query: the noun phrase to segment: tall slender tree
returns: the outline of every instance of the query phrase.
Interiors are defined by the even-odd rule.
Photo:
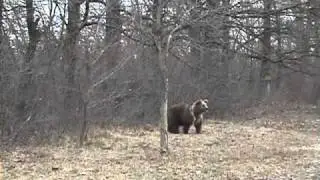
[[[64,103],[64,109],[65,113],[63,114],[64,118],[68,119],[72,117],[70,113],[74,113],[74,111],[77,107],[78,103],[76,101],[77,95],[75,77],[76,68],[76,64],[78,59],[78,43],[80,32],[81,21],[80,16],[80,9],[81,1],[77,0],[68,0],[68,5],[67,9],[68,13],[67,25],[66,26],[67,30],[66,35],[64,41],[64,53],[63,57],[64,63],[64,72],[66,80],[66,85]]]
[[[0,45],[2,44],[4,36],[3,38],[4,35],[3,24],[3,14],[4,4],[4,0],[0,0]],[[1,53],[1,48],[0,50],[0,55]]]
[[[40,31],[37,29],[38,23],[40,19],[39,17],[35,19],[34,15],[35,9],[33,5],[33,0],[26,0],[25,3],[26,3],[27,17],[27,23],[29,39],[27,49],[25,61],[28,64],[30,64],[32,59],[34,58],[35,53],[38,41],[39,41],[40,35]]]
[[[282,30],[282,22],[280,14],[280,11],[278,14],[277,12],[275,16],[276,28],[276,36],[277,46],[276,53],[277,61],[279,62],[281,61],[282,47],[283,49],[282,40],[282,34],[281,36]],[[282,73],[283,69],[282,68],[281,63],[278,63],[276,69],[276,73],[274,89],[275,91],[279,90],[282,80]],[[277,1],[273,1],[274,9],[277,9]]]
[[[34,15],[35,9],[33,0],[25,0],[26,8],[26,13],[27,17],[26,17],[28,33],[28,42],[24,60],[20,77],[20,79],[17,94],[18,99],[17,102],[17,111],[19,118],[22,118],[31,110],[28,104],[33,104],[28,101],[30,101],[34,98],[35,94],[33,79],[34,72],[33,71],[33,61],[38,43],[40,39],[40,32],[38,29],[38,24],[40,19],[39,17],[35,19]]]
[[[314,72],[318,75],[319,75],[320,70],[320,58],[319,60],[320,52],[320,18],[319,20],[320,14],[319,10],[320,8],[320,2],[316,0],[311,0],[309,5],[311,6],[308,16],[311,20],[313,24],[314,22],[312,36],[313,34],[313,52],[314,56],[312,57],[312,61],[311,65],[314,66],[313,71]],[[319,106],[320,106],[320,82],[319,77],[315,76],[313,82],[313,86],[310,98],[311,98],[311,103],[315,104]]]
[[[263,29],[261,41],[261,50],[262,58],[260,76],[260,88],[259,86],[260,97],[263,97],[269,94],[271,90],[271,65],[270,61],[272,45],[271,47],[271,18],[270,14],[272,2],[271,0],[263,0],[264,11],[263,16]]]
[[[154,62],[158,64],[158,68],[160,71],[161,83],[160,81],[161,86],[160,97],[160,152],[165,154],[168,150],[168,141],[167,122],[167,118],[168,96],[168,79],[166,63],[165,51],[163,47],[163,43],[164,39],[163,34],[163,21],[162,17],[163,9],[165,5],[165,2],[161,0],[153,0],[152,14],[153,22],[152,32],[154,39],[157,56],[157,61]]]
[[[108,68],[112,68],[116,65],[119,58],[120,48],[121,48],[120,44],[121,32],[121,22],[120,13],[121,7],[120,0],[110,0],[109,5],[110,6],[106,6],[106,25],[105,30],[106,28],[105,37],[105,46],[108,47],[107,51],[105,52],[107,59],[107,64]]]

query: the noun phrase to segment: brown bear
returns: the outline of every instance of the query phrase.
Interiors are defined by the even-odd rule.
[[[183,130],[184,134],[188,134],[189,129],[192,124],[194,124],[196,131],[197,134],[201,133],[201,130],[203,118],[203,113],[208,111],[208,100],[206,99],[200,99],[190,104],[182,103],[171,106],[168,110],[168,131],[171,133],[178,134],[179,132],[179,127],[183,125]]]

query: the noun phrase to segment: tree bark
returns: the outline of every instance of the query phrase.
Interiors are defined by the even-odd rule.
[[[190,52],[192,59],[192,60],[191,64],[196,67],[199,67],[202,62],[203,64],[204,60],[204,49],[200,44],[200,47],[196,47],[198,46],[191,47]],[[190,38],[191,37],[194,42],[203,42],[203,31],[204,31],[202,27],[197,25],[192,25],[188,32]],[[199,13],[199,9],[197,8],[199,1],[200,0],[192,0],[191,3],[190,18],[193,22],[194,21],[199,18],[200,14]],[[197,81],[200,77],[200,73],[198,69],[193,69],[195,70],[191,70],[190,75],[193,79],[194,77],[194,81]]]
[[[155,23],[153,25],[153,33],[156,49],[158,66],[161,72],[161,77],[160,104],[160,154],[164,154],[168,152],[168,139],[167,124],[168,90],[169,86],[168,83],[168,79],[166,61],[166,55],[164,51],[163,50],[163,39],[164,41],[162,34],[163,34],[162,25],[162,17],[161,19],[162,14],[163,4],[162,0],[154,0],[153,3],[153,18]],[[168,43],[167,46],[168,48]]]
[[[84,76],[82,80],[83,82],[83,86],[82,84],[83,90],[80,89],[81,93],[81,95],[79,109],[82,109],[82,121],[79,142],[80,146],[83,146],[84,141],[86,141],[89,128],[88,125],[88,121],[87,114],[88,110],[89,96],[90,92],[89,88],[91,73],[90,62],[89,46],[87,46],[86,49],[86,58],[84,64]]]
[[[30,63],[33,58],[34,58],[37,44],[40,37],[40,33],[37,29],[38,23],[40,19],[41,18],[36,18],[38,19],[34,20],[34,13],[33,0],[26,0],[27,19],[27,25],[28,29],[29,41],[26,54],[25,62],[28,64]]]
[[[0,129],[1,134],[0,135],[4,135],[5,126],[6,122],[6,114],[4,108],[5,110],[5,92],[4,94],[6,87],[4,82],[1,82],[0,81],[1,86],[0,87]],[[3,43],[4,37],[3,24],[2,19],[3,21],[3,12],[4,4],[3,0],[0,0],[0,57],[4,57],[4,52],[3,54],[4,47]],[[1,58],[0,61],[0,79],[3,81],[3,80],[6,75],[5,74],[5,65],[4,58]],[[0,178],[1,180],[1,176],[0,174]]]
[[[112,0],[109,2],[111,6],[107,6],[106,13],[106,20],[105,33],[106,31],[105,38],[105,44],[108,48],[105,52],[105,57],[107,61],[107,65],[108,69],[114,68],[117,64],[117,60],[119,59],[120,49],[121,48],[120,44],[121,32],[120,30],[122,25],[121,26],[120,11],[120,1],[118,0]]]
[[[319,57],[313,57],[313,63],[316,68],[312,70],[314,71],[314,73],[319,75],[319,69],[316,67],[320,67],[320,58],[319,60],[320,52],[320,22],[319,18],[318,18],[320,14],[318,10],[316,8],[315,12],[311,13],[314,15],[309,14],[309,18],[312,18],[314,22],[314,26],[315,28],[313,33],[315,38],[315,41],[314,54]],[[319,77],[315,76],[313,80],[313,86],[310,98],[310,102],[319,107],[318,109],[320,110],[320,81]],[[314,0],[310,2],[311,7],[320,7],[320,2],[315,0]]]
[[[280,13],[276,14],[276,27],[277,39],[276,37],[277,44],[277,48],[276,53],[277,61],[280,61],[282,52],[282,42],[281,29],[282,21],[281,23]],[[280,87],[282,80],[282,72],[283,70],[280,63],[278,63],[276,69],[276,75],[274,85],[274,90],[277,91],[281,88]],[[274,4],[274,8],[277,9],[277,3],[275,0]]]
[[[223,97],[223,99],[220,105],[219,105],[221,109],[220,112],[220,118],[222,118],[223,119],[226,113],[229,108],[228,106],[230,105],[229,100],[230,100],[229,95],[229,85],[228,87],[229,79],[229,70],[230,58],[232,57],[230,49],[230,39],[229,32],[230,34],[230,29],[228,25],[228,17],[226,16],[224,17],[223,18],[223,28],[222,35],[223,43],[220,70],[221,68],[220,82],[224,87],[225,88],[220,88],[217,93],[218,97]],[[228,8],[230,4],[230,0],[223,0],[222,2],[224,8]]]
[[[30,109],[28,105],[33,98],[34,98],[35,94],[33,79],[33,67],[32,61],[35,55],[37,45],[40,38],[40,33],[38,29],[37,28],[40,18],[34,19],[34,11],[33,0],[25,0],[27,17],[26,19],[29,39],[25,56],[24,62],[22,68],[22,73],[20,77],[17,94],[17,102],[16,107],[18,118],[24,118],[25,115]]]
[[[167,129],[168,125],[167,120],[168,98],[169,85],[168,81],[167,68],[165,61],[164,55],[161,51],[159,52],[158,53],[158,61],[160,69],[162,73],[161,75],[162,77],[162,83],[161,81],[162,87],[161,98],[160,103],[161,101],[160,110],[160,152],[162,153],[166,153],[168,150],[168,134]]]
[[[120,28],[121,28],[120,9],[120,1],[118,0],[111,0],[110,2],[110,6],[107,6],[106,13],[106,23],[107,21],[105,28],[106,28],[105,32],[106,32],[105,38],[105,42],[106,44],[110,44],[115,42],[119,40],[121,34]]]
[[[264,29],[262,35],[261,43],[262,49],[262,58],[260,76],[260,82],[259,93],[261,98],[262,98],[266,96],[270,93],[271,89],[270,90],[271,82],[271,65],[269,61],[271,50],[271,23],[270,15],[266,12],[268,12],[271,10],[271,6],[272,2],[269,0],[264,0],[264,10],[265,14],[263,18],[264,22],[263,25]]]
[[[77,53],[78,48],[77,44],[80,32],[80,8],[81,2],[78,0],[68,0],[68,17],[67,32],[66,37],[64,41],[64,70],[66,81],[66,87],[64,97],[65,95],[64,102],[64,112],[63,117],[69,120],[73,117],[72,113],[75,113],[76,107],[77,109],[78,104],[76,100],[79,94],[76,90],[75,74],[76,68],[77,58],[78,60]]]
[[[3,21],[3,14],[4,4],[4,0],[0,0],[0,46],[1,46],[4,38]],[[0,49],[0,55],[2,51],[1,52],[1,48]]]

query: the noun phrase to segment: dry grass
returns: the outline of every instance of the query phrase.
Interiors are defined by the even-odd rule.
[[[118,180],[125,179],[216,179],[320,179],[320,151],[319,134],[310,132],[303,132],[292,129],[281,129],[252,126],[248,124],[244,125],[227,122],[209,121],[205,124],[203,134],[198,135],[193,133],[186,135],[169,135],[170,151],[169,155],[161,157],[159,153],[159,134],[157,129],[135,128],[114,127],[108,132],[97,128],[91,136],[89,141],[84,148],[76,148],[71,141],[62,146],[53,146],[18,148],[13,151],[2,153],[5,169],[5,179],[114,179]]]

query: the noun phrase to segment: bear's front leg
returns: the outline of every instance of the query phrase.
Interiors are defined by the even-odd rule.
[[[196,123],[195,124],[196,133],[199,134],[201,133],[202,123],[200,122]]]

